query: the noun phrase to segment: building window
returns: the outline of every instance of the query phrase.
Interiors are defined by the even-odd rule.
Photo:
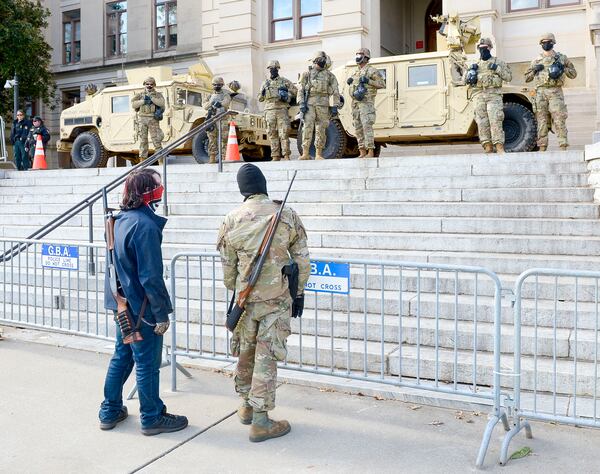
[[[537,9],[571,5],[577,5],[581,4],[581,0],[507,0],[508,3],[507,10],[509,12]]]
[[[271,0],[270,5],[271,29],[271,41],[275,41],[290,40],[316,36],[322,28],[321,0]]]
[[[76,10],[63,13],[63,64],[72,64],[80,62],[81,56],[81,33],[80,10]]]
[[[62,110],[66,109],[80,102],[80,89],[73,89],[69,90],[62,90]]]
[[[156,0],[155,10],[156,28],[155,45],[158,50],[171,48],[177,46],[177,2],[172,0]]]
[[[118,2],[109,3],[106,5],[107,41],[107,56],[111,57],[123,55],[127,53],[127,1],[120,1]]]

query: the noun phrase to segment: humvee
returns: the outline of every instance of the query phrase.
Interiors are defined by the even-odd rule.
[[[148,76],[154,76],[157,82],[156,89],[164,95],[166,102],[163,120],[159,122],[164,135],[163,147],[177,139],[205,120],[207,112],[202,106],[211,94],[212,75],[205,65],[199,64],[190,68],[188,74],[173,75],[170,67],[154,67],[134,69],[127,71],[128,84],[104,89],[89,95],[86,100],[62,111],[60,121],[60,139],[57,144],[58,152],[70,152],[73,165],[77,168],[105,167],[110,156],[117,156],[138,163],[139,139],[136,128],[136,114],[131,105],[132,96],[143,90],[143,79]],[[245,111],[245,101],[242,96],[230,91],[233,98],[231,108],[239,112],[235,117],[240,151],[246,161],[270,159],[270,149],[265,130],[266,126],[261,115],[252,114]],[[174,150],[173,154],[192,154],[198,163],[204,163],[208,161],[206,132],[201,132]],[[152,141],[148,144],[152,151]]]
[[[375,101],[377,113],[374,129],[376,147],[375,154],[379,154],[381,147],[390,144],[419,144],[469,142],[478,142],[477,128],[474,118],[473,106],[469,96],[469,89],[462,79],[462,74],[467,63],[466,52],[473,53],[480,35],[478,20],[462,21],[455,15],[436,17],[442,25],[438,34],[438,52],[371,58],[370,64],[380,70],[385,80],[386,87],[378,91]],[[503,87],[505,144],[505,149],[510,152],[530,151],[535,149],[537,129],[530,89],[508,85]],[[355,63],[351,62],[332,71],[336,76],[345,105],[339,111],[339,118],[331,120],[327,132],[327,141],[323,154],[325,158],[355,157],[359,154],[352,119],[349,89],[345,82],[357,67]],[[302,122],[296,118],[292,123],[292,134],[297,137],[298,150],[301,154]],[[292,106],[291,111],[293,118],[298,109]],[[309,151],[314,157],[314,143]]]

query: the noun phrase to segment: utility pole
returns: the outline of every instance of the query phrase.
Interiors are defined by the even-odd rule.
[[[14,100],[13,119],[17,119],[16,118],[17,111],[19,107],[19,89],[18,76],[15,70],[14,79],[14,84],[13,86]]]

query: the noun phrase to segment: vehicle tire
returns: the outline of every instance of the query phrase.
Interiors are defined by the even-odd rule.
[[[347,136],[339,120],[331,120],[326,131],[326,144],[322,154],[325,159],[337,159],[343,157],[343,153],[346,147]],[[302,145],[302,140],[303,124],[301,124],[298,130],[297,141],[297,147],[300,154],[303,154]],[[309,151],[311,158],[314,158],[316,152],[313,138]]]
[[[244,148],[244,152],[240,154],[242,161],[249,162],[257,162],[272,161],[271,152],[271,147],[264,145],[258,146],[258,145],[250,147],[247,144]]]
[[[75,168],[98,168],[106,166],[108,159],[108,154],[101,141],[97,133],[93,132],[83,132],[76,137],[73,143],[71,154],[71,160]]]
[[[206,131],[202,131],[193,138],[192,145],[192,153],[195,160],[200,164],[204,164],[208,163],[209,159],[208,150],[208,137]]]
[[[503,128],[505,133],[505,150],[508,152],[524,152],[533,151],[536,146],[537,138],[537,125],[534,114],[524,106],[517,103],[508,102],[504,104],[504,112],[505,116],[503,124]]]

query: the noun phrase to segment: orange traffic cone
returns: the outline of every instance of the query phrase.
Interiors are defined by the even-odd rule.
[[[49,167],[47,167],[43,145],[42,138],[40,134],[38,134],[37,137],[35,151],[33,165],[31,169],[36,170],[40,169],[45,170]]]
[[[240,161],[239,147],[238,144],[235,126],[236,126],[235,122],[231,120],[229,130],[227,148],[225,161]]]

